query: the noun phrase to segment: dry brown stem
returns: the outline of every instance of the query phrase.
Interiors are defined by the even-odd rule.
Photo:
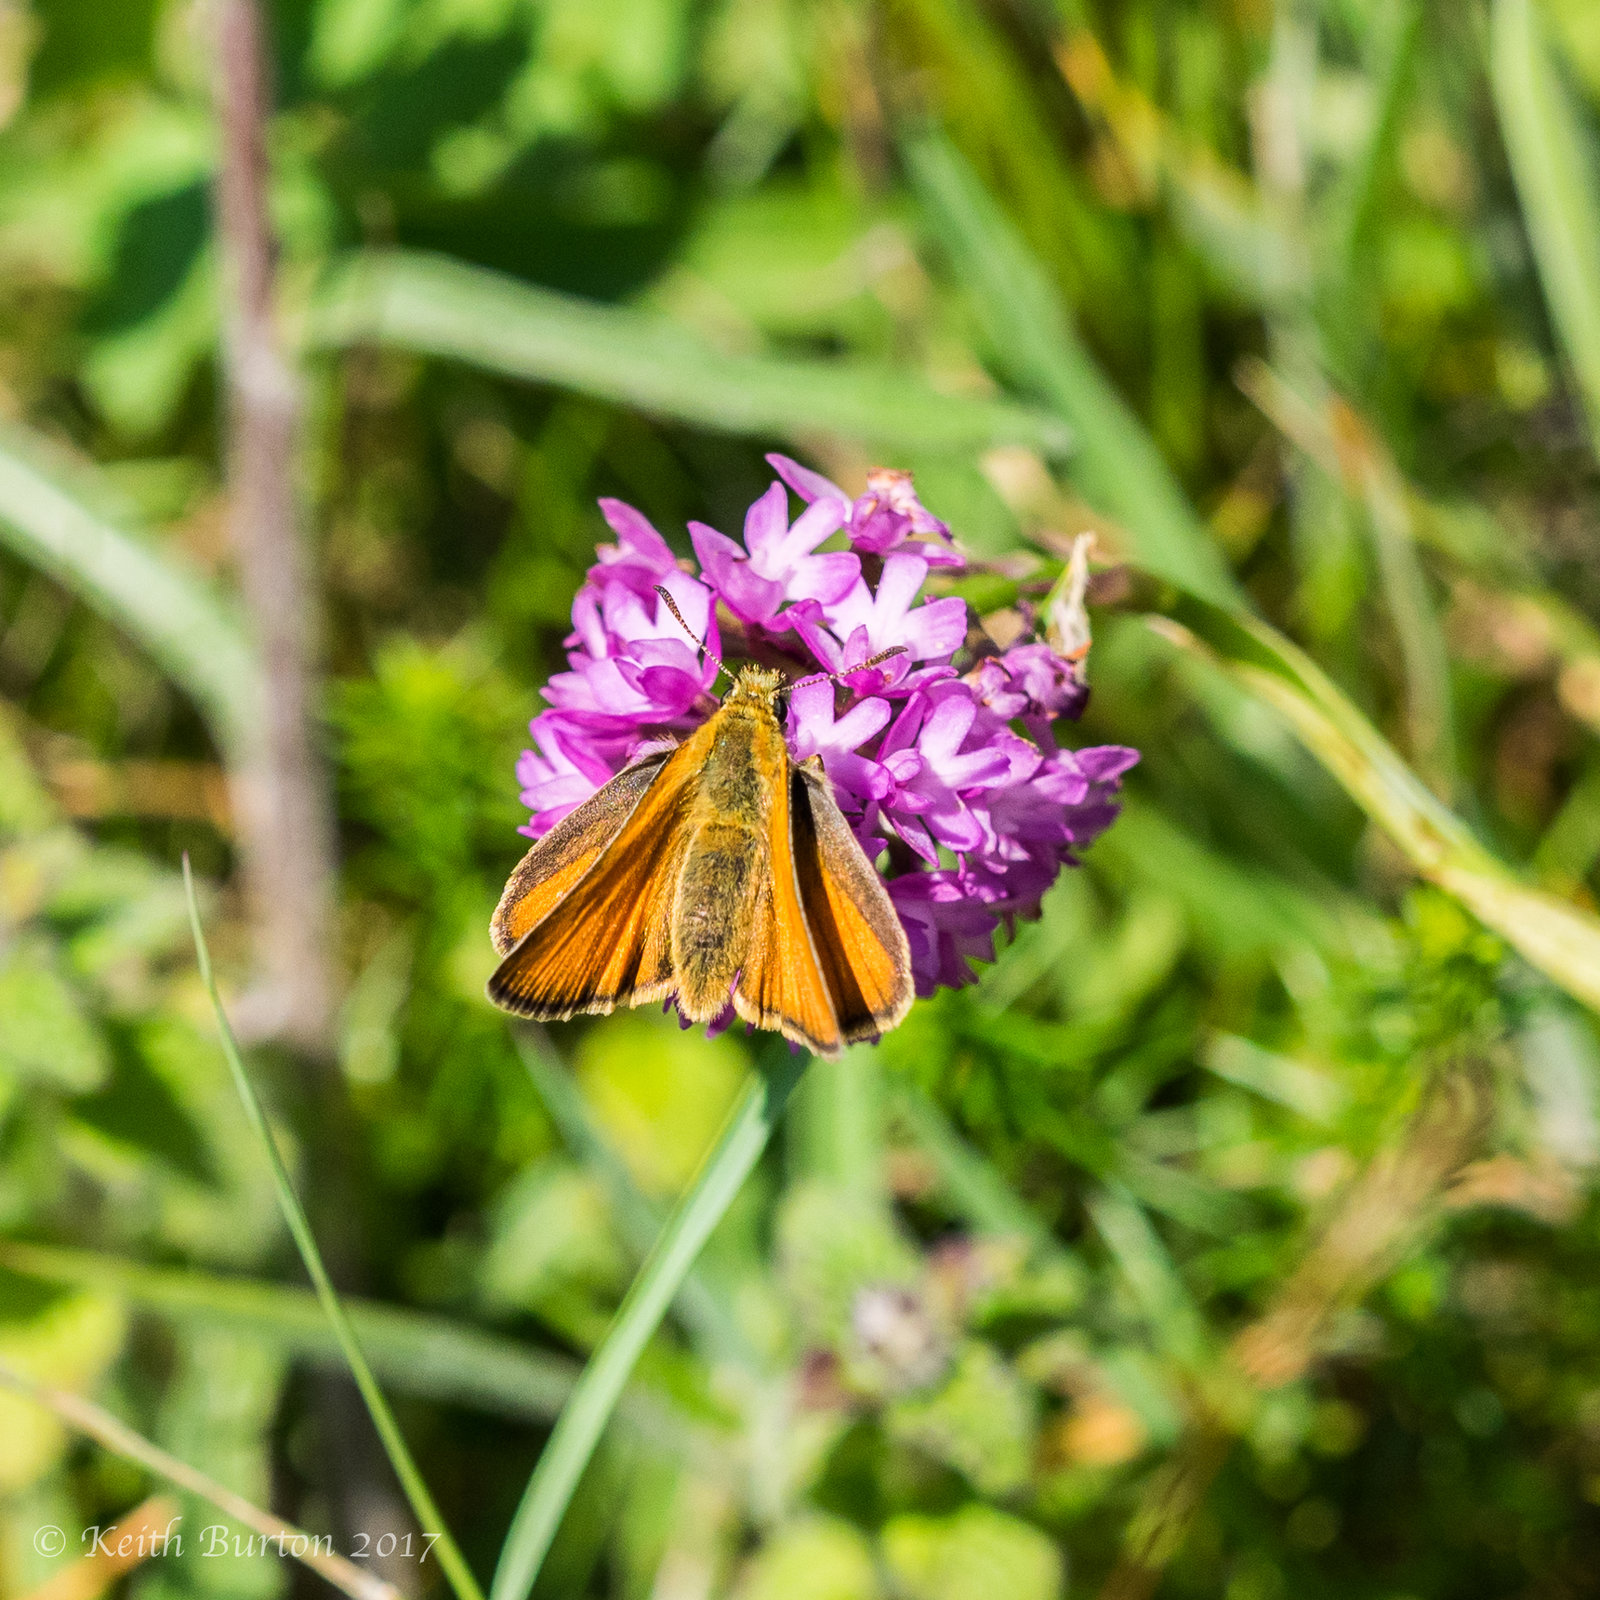
[[[297,493],[297,443],[301,411],[299,387],[276,326],[274,249],[268,214],[266,130],[268,101],[262,21],[256,0],[215,0],[216,104],[223,146],[215,201],[222,277],[230,533],[247,610],[264,665],[265,688],[258,739],[245,771],[236,774],[241,841],[266,1000],[252,1009],[251,1033],[273,1033],[318,1056],[328,1052],[332,1004],[334,832],[326,777],[312,733],[312,607],[305,576]]]
[[[134,1462],[149,1472],[205,1500],[282,1552],[299,1560],[356,1600],[402,1600],[399,1591],[380,1577],[325,1549],[327,1538],[321,1541],[247,1500],[214,1479],[136,1433],[108,1411],[80,1396],[40,1384],[24,1373],[0,1361],[0,1384],[40,1405],[76,1431],[90,1437],[112,1453]]]

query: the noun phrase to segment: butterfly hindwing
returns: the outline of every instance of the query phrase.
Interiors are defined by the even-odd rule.
[[[845,1041],[874,1038],[902,1022],[914,998],[909,949],[905,932],[883,883],[839,809],[825,773],[797,766],[790,781],[794,850],[801,901]]]

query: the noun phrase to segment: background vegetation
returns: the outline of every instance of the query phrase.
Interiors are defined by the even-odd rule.
[[[807,1075],[784,1132],[675,1304],[582,1485],[536,1593],[641,1600],[1051,1600],[1061,1594],[1442,1597],[1578,1594],[1600,1566],[1599,1004],[1600,609],[1600,9],[1568,0],[277,0],[270,208],[281,250],[277,293],[301,388],[301,486],[317,625],[315,714],[337,810],[338,891],[327,962],[335,1022],[286,1028],[257,985],[261,915],[238,885],[261,671],[228,543],[208,14],[189,0],[0,0],[0,1362],[97,1399],[160,1446],[354,1553],[408,1527],[406,1509],[302,1278],[196,976],[177,863],[195,860],[222,977],[332,1271],[444,1514],[484,1579],[560,1402],[736,1093],[756,1044],[634,1013],[522,1040],[483,1001],[489,910],[521,846],[513,764],[614,493],[679,540],[686,517],[733,526],[781,446],[856,488],[873,461],[914,469],[922,496],[989,565],[961,589],[997,630],[1045,588],[1071,534],[1098,531],[1093,700],[1081,738],[1141,747],[1124,817],[971,988],[923,1003],[883,1045]],[[57,1570],[36,1530],[108,1524],[160,1485],[0,1393],[0,1591],[29,1596]],[[141,1599],[269,1600],[320,1581],[266,1554],[202,1557],[195,1544],[117,1579]],[[438,1562],[376,1562],[408,1594],[439,1591]]]

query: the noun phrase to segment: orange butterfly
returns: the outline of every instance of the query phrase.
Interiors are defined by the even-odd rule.
[[[776,671],[746,665],[718,710],[680,746],[633,762],[537,842],[512,874],[491,923],[491,938],[503,958],[487,989],[498,1006],[525,1016],[551,1020],[675,998],[684,1018],[708,1022],[732,1002],[739,1017],[832,1059],[850,1042],[873,1038],[900,1024],[914,999],[907,938],[883,884],[842,815],[819,761],[793,762],[777,714],[785,679]]]

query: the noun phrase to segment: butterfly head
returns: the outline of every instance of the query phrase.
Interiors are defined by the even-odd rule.
[[[753,664],[747,664],[740,667],[723,705],[759,705],[775,713],[779,696],[787,687],[785,676],[778,670]]]

